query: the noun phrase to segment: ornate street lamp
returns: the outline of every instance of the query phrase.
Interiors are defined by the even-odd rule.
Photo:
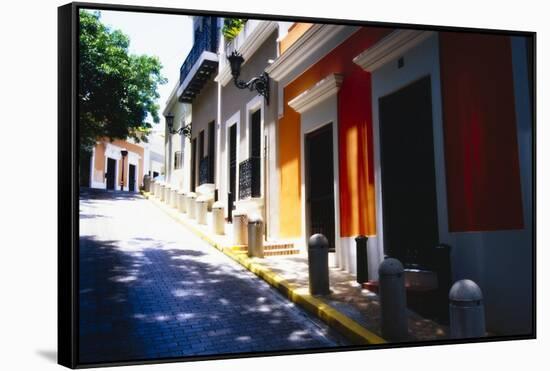
[[[120,190],[123,191],[124,181],[124,168],[125,170],[124,161],[125,157],[128,155],[128,151],[126,149],[122,149],[121,151],[122,161],[122,173],[120,186]]]
[[[168,129],[168,133],[171,134],[175,134],[177,133],[173,130],[173,126],[174,116],[170,111],[165,117],[166,122]]]
[[[182,124],[180,128],[178,130],[174,130],[173,127],[174,116],[170,111],[165,117],[166,122],[168,129],[168,133],[172,135],[174,134],[178,134],[183,135],[189,138],[191,138],[191,124],[185,125]]]
[[[231,55],[227,57],[230,64],[231,69],[231,73],[236,87],[240,89],[248,89],[252,91],[256,90],[260,95],[264,96],[267,104],[269,104],[269,77],[267,73],[263,72],[260,76],[252,78],[251,80],[247,82],[238,79],[240,75],[241,70],[241,66],[244,61],[244,57],[235,50]]]

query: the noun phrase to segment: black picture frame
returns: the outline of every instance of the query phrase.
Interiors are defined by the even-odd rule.
[[[306,17],[214,11],[106,4],[76,2],[58,7],[58,363],[69,368],[79,368],[194,361],[266,356],[375,349],[457,344],[468,342],[474,343],[494,341],[536,339],[536,238],[536,155],[536,32],[454,27],[323,18],[319,19]],[[78,357],[79,335],[79,293],[78,286],[79,270],[79,228],[78,129],[78,16],[80,9],[101,10],[205,16],[236,17],[252,19],[321,23],[354,26],[373,26],[383,28],[399,28],[419,30],[446,31],[517,36],[522,36],[530,39],[530,80],[532,123],[532,185],[533,254],[532,269],[532,333],[517,335],[503,335],[463,340],[448,339],[433,341],[411,342],[364,346],[351,346],[332,348],[271,352],[230,354],[177,358],[141,360],[123,360],[115,362],[97,363],[80,363]]]

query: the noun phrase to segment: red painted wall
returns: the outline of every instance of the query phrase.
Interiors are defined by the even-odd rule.
[[[361,234],[371,235],[376,233],[375,226],[374,174],[373,169],[372,132],[371,88],[370,74],[353,63],[352,59],[393,30],[383,28],[363,27],[284,88],[284,115],[279,121],[279,136],[284,139],[279,144],[281,177],[280,186],[280,232],[282,236],[298,236],[300,232],[300,209],[295,206],[300,204],[300,131],[300,115],[291,109],[286,103],[325,77],[333,73],[342,74],[345,78],[338,94],[339,116],[339,169],[341,236],[346,237]]]
[[[442,87],[446,173],[449,222],[449,229],[454,232],[467,231],[518,229],[523,227],[523,220],[514,98],[510,38],[505,36],[442,32],[440,36],[440,63]]]
[[[376,233],[373,153],[371,89],[371,76],[355,64],[348,66],[338,97],[339,127],[339,168],[340,190],[341,236],[354,236],[359,234],[372,235]]]

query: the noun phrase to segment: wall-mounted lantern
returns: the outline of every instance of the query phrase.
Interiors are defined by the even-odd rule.
[[[233,51],[232,54],[227,57],[228,61],[229,61],[234,82],[237,88],[242,89],[248,89],[252,91],[256,90],[260,95],[264,96],[267,105],[269,103],[269,77],[267,73],[263,72],[260,76],[252,78],[250,81],[246,82],[239,79],[240,74],[241,70],[241,66],[245,59],[237,51]]]
[[[166,122],[168,129],[168,133],[173,135],[174,134],[178,134],[183,135],[188,138],[191,138],[191,124],[187,124],[187,125],[182,124],[180,128],[178,130],[174,130],[173,128],[174,116],[170,111],[167,115],[165,115]]]

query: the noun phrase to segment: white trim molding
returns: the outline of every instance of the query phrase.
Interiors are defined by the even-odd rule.
[[[353,62],[368,72],[372,72],[390,61],[398,57],[422,42],[434,34],[436,33],[432,31],[404,30],[398,30],[391,33],[375,44],[371,47],[367,49],[353,59]]]
[[[435,179],[439,241],[455,247],[449,236],[446,185],[446,171],[444,157],[443,110],[442,103],[439,58],[439,43],[437,33],[431,33],[429,37],[421,43],[416,43],[414,48],[401,49],[397,55],[404,58],[404,66],[400,68],[389,58],[371,74],[372,83],[371,100],[373,120],[373,146],[376,211],[376,237],[372,240],[369,236],[369,261],[372,257],[378,265],[384,258],[384,239],[385,233],[383,221],[384,210],[383,205],[382,172],[380,134],[379,99],[383,97],[396,92],[423,77],[429,76],[431,93],[433,142]],[[378,271],[369,272],[369,279],[378,279]],[[380,50],[379,54],[392,55],[389,50],[386,54]],[[386,44],[387,48],[391,48],[393,44]]]
[[[281,81],[291,74],[295,76],[299,75],[303,70],[299,66],[302,62],[307,61],[308,66],[312,64],[338,45],[359,29],[359,27],[351,26],[314,24],[293,44],[270,65],[266,70],[270,77],[276,81]],[[330,50],[325,50],[328,44]],[[315,60],[310,61],[311,57]]]
[[[168,98],[165,103],[165,107],[162,114],[165,116],[169,113],[173,105],[177,100],[176,98],[177,98],[176,94],[178,90],[179,86],[179,78],[174,85],[169,97]]]
[[[299,113],[302,113],[320,103],[338,92],[343,80],[343,76],[339,74],[331,74],[318,82],[311,88],[303,92],[292,100],[288,102],[289,106]]]
[[[258,95],[247,102],[245,110],[245,121],[246,125],[244,129],[245,131],[245,138],[243,159],[246,159],[250,157],[250,135],[251,115],[257,111],[257,110],[261,110],[261,114],[260,118],[261,122],[261,133],[262,137],[261,142],[261,147],[263,151],[264,118],[265,112],[265,101],[262,95]],[[262,157],[263,159],[263,152]]]
[[[239,176],[238,165],[240,161],[240,156],[239,152],[240,148],[240,137],[241,111],[237,110],[231,117],[225,121],[225,144],[224,163],[223,167],[225,183],[225,190],[224,195],[228,194],[230,187],[229,159],[230,153],[230,128],[234,125],[236,125],[236,161],[237,165],[235,180],[235,192],[238,196],[239,186]],[[227,217],[228,215],[228,210],[224,210]],[[227,199],[225,199],[225,204],[227,204]]]
[[[250,58],[264,43],[272,33],[276,30],[278,26],[277,22],[271,21],[260,21],[250,20],[245,24],[245,28],[241,32],[229,45],[226,52],[231,52],[237,49],[244,59],[243,66]],[[218,75],[216,76],[215,81],[220,83],[222,86],[226,86],[230,82],[232,78],[230,66],[224,59],[223,63],[220,59],[220,64],[221,68]],[[248,24],[249,25],[255,24],[249,32],[247,29]],[[239,43],[240,39],[243,42]]]
[[[330,90],[332,94],[323,94],[324,99],[316,99],[300,112],[300,148],[301,202],[301,228],[302,242],[300,245],[307,249],[309,225],[309,218],[306,200],[306,166],[305,155],[306,135],[330,124],[332,128],[333,152],[333,171],[334,213],[334,226],[336,261],[336,265],[342,269],[343,253],[340,236],[340,208],[339,166],[338,119],[338,107],[337,92],[340,85],[336,83],[338,75],[329,75],[330,78],[326,78],[318,82],[313,89],[321,89],[315,87],[327,85],[327,81],[333,81],[329,85],[333,87]]]

